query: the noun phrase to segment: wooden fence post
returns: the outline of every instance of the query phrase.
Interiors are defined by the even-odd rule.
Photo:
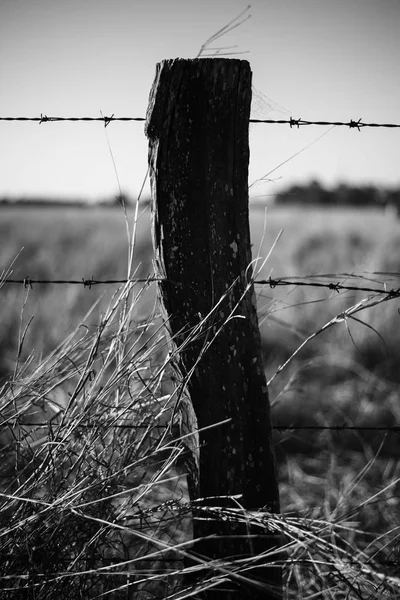
[[[222,496],[242,495],[238,501],[245,509],[261,509],[279,513],[279,497],[268,394],[264,372],[252,276],[248,205],[248,169],[249,155],[248,136],[251,96],[251,68],[246,60],[218,59],[166,60],[157,64],[156,75],[150,95],[145,134],[149,137],[149,157],[153,204],[153,238],[157,275],[167,280],[159,283],[159,290],[173,346],[179,350],[177,368],[184,378],[190,376],[187,386],[200,431],[200,486],[192,479],[192,496],[215,497],[208,505],[237,507],[232,500],[223,500]],[[249,530],[235,523],[194,520],[195,538],[204,538],[196,544],[195,551],[209,558],[256,556],[279,545],[279,539],[267,531],[250,531],[255,537],[246,536]],[[224,582],[225,598],[250,597],[254,599],[279,597],[281,585],[281,569],[271,567],[247,572],[246,577],[262,582],[256,587]],[[219,589],[206,592],[206,598],[222,598]],[[228,419],[230,421],[215,428],[201,429]],[[215,539],[203,539],[212,534]],[[267,584],[275,586],[274,593]]]

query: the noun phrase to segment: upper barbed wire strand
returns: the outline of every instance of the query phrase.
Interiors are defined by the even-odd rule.
[[[288,124],[291,128],[295,127],[315,125],[318,126],[341,126],[348,127],[359,131],[363,128],[400,128],[400,124],[392,123],[363,123],[362,119],[345,121],[324,121],[297,119],[291,117],[288,119],[250,119],[249,122],[255,124]],[[146,121],[146,117],[116,117],[113,115],[109,117],[65,117],[41,115],[40,117],[28,117],[24,116],[12,117],[0,117],[0,121],[18,121],[37,122],[40,124],[50,122],[60,122],[64,121],[71,122],[103,122],[105,126],[114,121],[119,121],[124,122],[135,121],[142,122]]]

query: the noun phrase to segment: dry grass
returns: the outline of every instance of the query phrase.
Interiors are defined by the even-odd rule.
[[[204,518],[204,510],[190,504],[181,460],[185,447],[174,425],[170,436],[165,434],[175,396],[166,359],[166,345],[148,286],[123,286],[113,297],[105,298],[86,316],[78,310],[85,293],[92,303],[99,291],[79,289],[71,306],[63,299],[64,289],[54,291],[54,313],[40,312],[31,302],[50,300],[37,285],[29,294],[22,318],[22,332],[32,311],[39,322],[43,337],[36,339],[29,327],[17,365],[15,342],[21,317],[21,288],[19,307],[6,285],[1,290],[3,307],[16,317],[3,349],[12,365],[12,376],[1,388],[1,430],[2,498],[0,512],[1,598],[104,597],[119,598],[188,597],[194,590],[185,590],[183,555],[192,548],[191,518]],[[272,560],[284,562],[288,596],[303,598],[395,598],[399,596],[397,527],[399,519],[398,494],[397,433],[384,437],[380,432],[297,432],[276,433],[280,472],[283,515],[271,515],[234,508],[224,510],[224,519],[245,519],[264,532],[266,524],[285,536],[285,555],[259,557],[267,566]],[[275,423],[390,425],[398,423],[398,383],[384,351],[381,362],[375,358],[383,342],[373,330],[354,322],[351,337],[345,323],[338,323],[322,336],[316,336],[274,380],[270,389]],[[312,230],[311,219],[305,219],[300,236],[292,221],[301,217],[272,211],[267,226],[268,244],[282,224],[286,223],[283,247],[279,241],[261,276],[268,275],[272,264],[276,275],[310,275],[314,266],[335,274],[356,268],[383,271],[396,270],[395,253],[384,254],[382,236],[396,248],[397,226],[365,213],[361,232],[358,215],[329,215],[330,234]],[[73,242],[72,265],[89,267],[81,276],[124,277],[126,270],[126,245],[122,223],[118,224],[125,257],[116,258],[114,224],[121,218],[115,213],[106,220],[110,230],[103,228],[104,214],[93,217],[71,218],[71,227],[56,230],[54,213],[33,242],[34,219],[25,220],[25,245],[31,235],[30,258],[36,254],[38,262],[24,263],[21,255],[15,266],[16,276],[77,277],[66,263],[64,232],[87,238]],[[269,378],[305,338],[361,298],[310,291],[312,299],[298,288],[292,292],[263,289],[259,300]],[[252,563],[246,560],[222,564],[199,562],[190,569],[200,577],[199,587],[226,585],[230,579],[251,581]],[[390,348],[396,311],[387,304],[368,309],[362,318],[378,330]],[[251,215],[255,248],[264,226],[261,213]],[[137,254],[149,268],[145,227]],[[40,262],[38,249],[51,220],[54,238],[48,237]],[[221,517],[221,510],[207,508],[207,518]],[[100,249],[113,269],[104,269]],[[49,268],[39,275],[35,269],[46,262]],[[37,357],[26,362],[34,346]]]
[[[175,498],[184,502],[188,500],[186,482],[177,469],[176,460],[182,450],[177,440],[173,445],[165,427],[173,398],[163,393],[167,384],[162,359],[165,352],[163,335],[154,321],[138,322],[133,315],[133,309],[143,291],[126,286],[114,298],[94,333],[79,329],[37,367],[5,384],[1,394],[2,421],[1,450],[2,472],[1,536],[2,572],[2,597],[19,598],[23,587],[28,584],[35,598],[60,597],[94,597],[119,586],[121,577],[125,590],[128,572],[134,571],[132,586],[141,591],[140,579],[145,581],[166,557],[173,564],[176,558],[170,547],[186,541],[191,527],[169,522],[176,510],[167,503]],[[153,561],[145,563],[146,554],[153,554]]]

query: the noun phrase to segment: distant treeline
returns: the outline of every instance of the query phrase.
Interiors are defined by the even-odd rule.
[[[83,199],[54,198],[50,197],[45,198],[37,197],[30,197],[10,198],[6,197],[0,198],[0,205],[16,207],[49,207],[49,206],[58,208],[73,207],[88,209],[99,207],[133,206],[137,201],[125,194],[121,194],[112,198],[103,199],[96,201],[90,201]],[[150,202],[150,198],[144,198],[140,200],[143,205]]]
[[[334,188],[327,189],[317,181],[312,181],[307,185],[293,185],[276,194],[274,203],[278,205],[289,204],[296,204],[334,206],[351,206],[366,207],[370,206],[393,207],[400,215],[400,187],[395,189],[388,189],[372,186],[353,186],[341,184]],[[137,201],[125,193],[114,197],[90,202],[84,199],[46,198],[35,197],[25,198],[0,198],[0,205],[27,207],[39,206],[66,207],[79,207],[87,209],[99,207],[133,206]],[[150,203],[150,198],[146,197],[140,200],[142,205]]]
[[[313,181],[307,185],[293,185],[285,190],[278,193],[275,198],[275,202],[280,205],[292,203],[312,205],[339,206],[374,206],[378,205],[383,207],[392,206],[400,213],[400,188],[394,189],[385,189],[372,186],[350,186],[345,184],[341,184],[336,187],[328,190],[317,181]]]

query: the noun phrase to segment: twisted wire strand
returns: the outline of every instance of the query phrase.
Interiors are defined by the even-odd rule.
[[[290,128],[313,125],[318,126],[339,126],[346,127],[360,131],[363,128],[400,128],[400,124],[394,123],[381,123],[371,122],[369,123],[363,122],[361,118],[356,120],[352,119],[348,121],[316,120],[306,120],[301,118],[297,119],[291,117],[288,119],[250,119],[249,122],[255,124],[288,124]],[[13,122],[17,121],[24,122],[38,122],[39,124],[51,122],[103,122],[106,128],[111,122],[117,121],[122,122],[146,122],[146,117],[118,117],[113,115],[109,116],[95,117],[86,116],[78,117],[71,117],[49,116],[41,113],[40,117],[32,117],[22,116],[12,117],[10,116],[0,117],[0,121],[4,121]]]

